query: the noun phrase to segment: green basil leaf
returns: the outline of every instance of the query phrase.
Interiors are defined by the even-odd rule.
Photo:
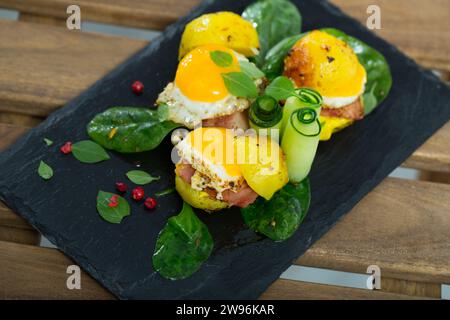
[[[285,100],[291,96],[296,95],[294,85],[290,79],[284,76],[280,76],[276,78],[266,87],[265,94],[270,96],[274,98],[279,101],[281,100]]]
[[[47,138],[45,138],[43,139],[47,146],[51,146],[53,143],[53,141]]]
[[[217,50],[215,51],[210,52],[210,56],[212,60],[217,66],[225,68],[226,67],[228,67],[232,65],[233,59],[232,55],[226,52]]]
[[[261,70],[265,73],[267,78],[271,80],[283,73],[284,65],[284,60],[289,52],[296,42],[308,33],[304,33],[296,35],[285,38],[282,40],[268,51],[265,57],[265,61],[261,68]]]
[[[256,98],[258,95],[258,90],[253,80],[249,76],[242,72],[232,72],[228,73],[221,74],[227,88],[230,93],[235,96],[245,98]]]
[[[392,77],[389,65],[382,54],[362,41],[346,34],[339,30],[331,28],[322,29],[322,30],[342,40],[352,47],[359,60],[366,70],[367,76],[366,89],[363,97],[364,105],[368,105],[365,109],[365,113],[366,115],[373,111],[387,96],[390,91],[392,84]],[[375,106],[373,98],[377,99],[376,100]]]
[[[258,33],[260,45],[260,53],[256,58],[257,65],[262,66],[264,62],[264,58],[269,49],[276,45],[280,40],[290,36],[295,35],[301,32],[301,17],[300,13],[295,5],[289,1],[285,0],[260,0],[248,6],[242,14],[243,18],[252,22],[256,27]]]
[[[293,235],[305,217],[308,211],[310,202],[310,189],[309,180],[305,179],[301,183],[297,184],[289,183],[280,190],[268,201],[260,197],[252,204],[241,210],[245,223],[253,230],[265,235],[271,239],[277,241],[282,241],[287,239]]]
[[[174,280],[187,278],[197,271],[203,262],[207,260],[211,253],[214,245],[212,237],[207,227],[195,214],[190,206],[184,203],[182,211],[176,216],[169,218],[167,223],[164,228],[160,233],[157,240],[153,257],[153,265],[155,270],[160,273],[163,277]]]
[[[121,223],[122,219],[130,214],[130,207],[127,201],[122,197],[118,195],[109,192],[99,191],[97,198],[97,208],[98,212],[102,218],[108,222],[112,223],[117,224]],[[118,205],[114,207],[110,207],[109,204],[113,196],[117,197]]]
[[[243,60],[239,61],[241,71],[254,80],[259,79],[265,76],[263,72],[259,69],[258,69],[254,63],[247,61]]]
[[[40,161],[39,167],[38,168],[38,172],[39,176],[45,180],[48,180],[52,178],[53,176],[53,169],[43,161]]]
[[[107,153],[103,148],[103,147],[96,143],[92,141],[88,140],[84,140],[73,144],[72,147],[72,153],[77,160],[83,163],[96,163],[110,159],[109,155]]]
[[[127,171],[126,176],[134,183],[140,185],[144,185],[160,179],[160,177],[154,177],[152,176],[148,173],[144,171],[140,170],[132,170],[128,172]]]
[[[162,141],[169,132],[182,125],[167,120],[168,111],[166,105],[160,105],[157,110],[152,110],[147,108],[125,107],[113,107],[94,117],[88,125],[87,130],[90,137],[95,141],[107,149],[114,150],[123,153],[131,153],[147,151],[156,148]]]

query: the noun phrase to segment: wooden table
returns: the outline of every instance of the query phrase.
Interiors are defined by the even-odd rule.
[[[422,170],[422,181],[388,178],[366,197],[329,232],[294,263],[299,265],[360,273],[365,273],[368,265],[378,264],[382,272],[382,290],[373,291],[315,284],[279,279],[263,294],[262,298],[314,299],[351,298],[384,299],[437,298],[441,297],[441,284],[450,283],[450,185],[444,183],[450,182],[450,121],[405,162],[403,166]],[[0,0],[0,7],[20,11],[20,21],[0,21],[0,149],[6,148],[31,127],[43,120],[47,115],[81,92],[126,58],[147,44],[143,41],[69,30],[65,28],[66,7],[74,2],[68,0]],[[39,235],[23,220],[0,202],[0,298],[77,299],[112,299],[111,295],[85,273],[82,277],[82,290],[66,290],[66,267],[73,262],[57,250],[38,247]],[[450,11],[450,0],[332,0],[346,12],[365,23],[367,5],[378,4],[382,11],[382,30],[376,31],[380,36],[393,43],[423,66],[437,70],[445,81],[449,81],[450,67],[450,20],[447,15]],[[162,29],[196,4],[199,0],[81,0],[76,2],[81,8],[83,20],[87,20],[150,29]]]

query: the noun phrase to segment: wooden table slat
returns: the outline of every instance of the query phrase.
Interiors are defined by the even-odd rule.
[[[0,74],[0,112],[7,112],[32,116],[44,117],[76,96],[112,69],[146,44],[148,42],[119,37],[85,33],[38,24],[13,21],[0,20],[0,48],[2,72]]]
[[[397,46],[426,67],[450,71],[450,58],[447,53],[450,49],[450,20],[447,15],[450,10],[450,2],[446,0],[429,0],[424,7],[424,0],[398,0],[394,2],[387,0],[332,0],[332,2],[365,25],[368,15],[366,10],[369,5],[377,5],[381,8],[382,29],[374,31]],[[142,28],[162,29],[183,15],[200,2],[200,0],[92,0],[83,0],[75,2],[81,7],[82,19]],[[46,16],[59,19],[64,27],[67,17],[66,8],[74,2],[68,0],[0,0],[0,7],[15,9],[29,16]]]
[[[427,182],[388,178],[364,198],[327,233],[295,262],[300,265],[359,273],[366,273],[368,265],[377,265],[381,268],[382,276],[392,278],[431,283],[450,283],[450,252],[449,248],[450,238],[450,185]]]

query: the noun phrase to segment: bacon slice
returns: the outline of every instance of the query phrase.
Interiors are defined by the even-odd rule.
[[[223,201],[241,208],[244,208],[255,201],[258,196],[245,182],[236,192],[230,191],[232,190],[227,190],[222,193]],[[186,183],[191,183],[191,179],[194,174],[196,170],[189,164],[182,163],[176,166],[176,174],[182,178]],[[216,199],[217,191],[210,188],[203,189],[212,199]]]
[[[181,177],[184,181],[190,184],[192,176],[194,175],[196,170],[189,164],[182,163],[177,165],[175,170],[177,175]]]
[[[236,112],[230,115],[209,119],[203,120],[202,123],[203,127],[222,127],[230,129],[243,129],[245,130],[249,128],[249,125],[247,111],[240,112]]]
[[[233,205],[237,206],[241,208],[245,208],[256,200],[258,196],[258,194],[254,191],[245,183],[241,187],[237,192],[234,192],[230,190],[227,190],[222,193],[223,199],[225,201]]]
[[[331,117],[343,118],[348,119],[355,120],[359,120],[363,119],[364,115],[364,109],[361,101],[361,97],[354,102],[350,104],[340,108],[329,108],[323,107],[321,110],[321,115]]]

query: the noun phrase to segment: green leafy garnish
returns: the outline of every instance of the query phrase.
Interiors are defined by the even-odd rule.
[[[229,73],[222,73],[222,77],[227,88],[230,93],[235,96],[245,98],[256,98],[258,95],[258,90],[253,80],[246,74],[242,72],[231,72]]]
[[[206,226],[195,214],[190,206],[184,203],[182,210],[178,215],[169,218],[166,225],[159,235],[157,240],[153,257],[153,265],[155,270],[163,277],[174,280],[187,278],[197,271],[203,262],[207,260],[211,253],[214,245],[213,239]]]
[[[212,60],[217,66],[225,68],[226,67],[228,67],[232,65],[233,59],[232,55],[226,52],[217,50],[215,51],[210,52],[210,56]]]
[[[39,176],[45,180],[48,180],[52,178],[53,174],[53,169],[43,161],[42,162],[41,160],[38,168],[38,172]]]
[[[377,99],[375,96],[374,92],[376,87],[376,83],[374,83],[374,84],[370,90],[371,91],[366,91],[363,96],[364,106],[364,110],[365,114],[369,114],[377,105]]]
[[[284,66],[284,60],[288,53],[297,41],[307,34],[307,33],[300,34],[288,37],[282,40],[268,51],[265,57],[264,63],[261,67],[261,69],[265,74],[268,79],[271,80],[278,76],[282,74]]]
[[[294,85],[290,79],[284,76],[280,76],[276,78],[268,85],[264,93],[274,98],[279,101],[281,100],[285,100],[291,96],[297,96]]]
[[[94,117],[88,125],[87,130],[90,137],[95,141],[107,149],[111,149],[123,153],[131,153],[147,151],[156,148],[162,141],[169,132],[182,125],[167,120],[167,106],[161,104],[156,111],[147,108],[127,107],[113,107]]]
[[[122,197],[118,195],[109,192],[99,191],[97,198],[97,208],[98,212],[102,218],[108,222],[112,223],[117,224],[121,223],[122,219],[130,214],[130,207],[127,201]],[[112,206],[110,205],[112,201],[116,201],[116,205]]]
[[[160,179],[160,177],[154,177],[152,176],[148,173],[144,171],[140,170],[132,170],[128,172],[127,171],[126,176],[134,183],[140,185],[144,185]]]
[[[242,14],[243,18],[252,22],[256,27],[258,33],[260,45],[260,53],[256,58],[257,65],[262,66],[265,60],[266,53],[282,39],[300,33],[301,29],[301,16],[297,8],[292,2],[285,0],[260,0],[248,6]]]
[[[45,138],[43,139],[45,143],[47,146],[51,146],[53,143],[53,141],[47,138]]]
[[[92,141],[88,140],[84,140],[73,144],[72,147],[72,153],[76,159],[83,163],[96,163],[110,159],[109,155],[107,153],[103,148],[103,147],[96,143]]]
[[[255,66],[256,65],[248,61],[242,60],[240,62],[239,60],[240,67],[242,72],[244,73],[252,79],[255,80],[261,78],[265,76],[263,72]]]
[[[305,179],[301,183],[297,184],[289,183],[280,190],[268,201],[260,197],[252,204],[241,210],[245,223],[253,230],[265,235],[271,239],[277,241],[282,241],[287,239],[293,235],[305,217],[308,211],[310,202],[310,191],[309,180]]]

